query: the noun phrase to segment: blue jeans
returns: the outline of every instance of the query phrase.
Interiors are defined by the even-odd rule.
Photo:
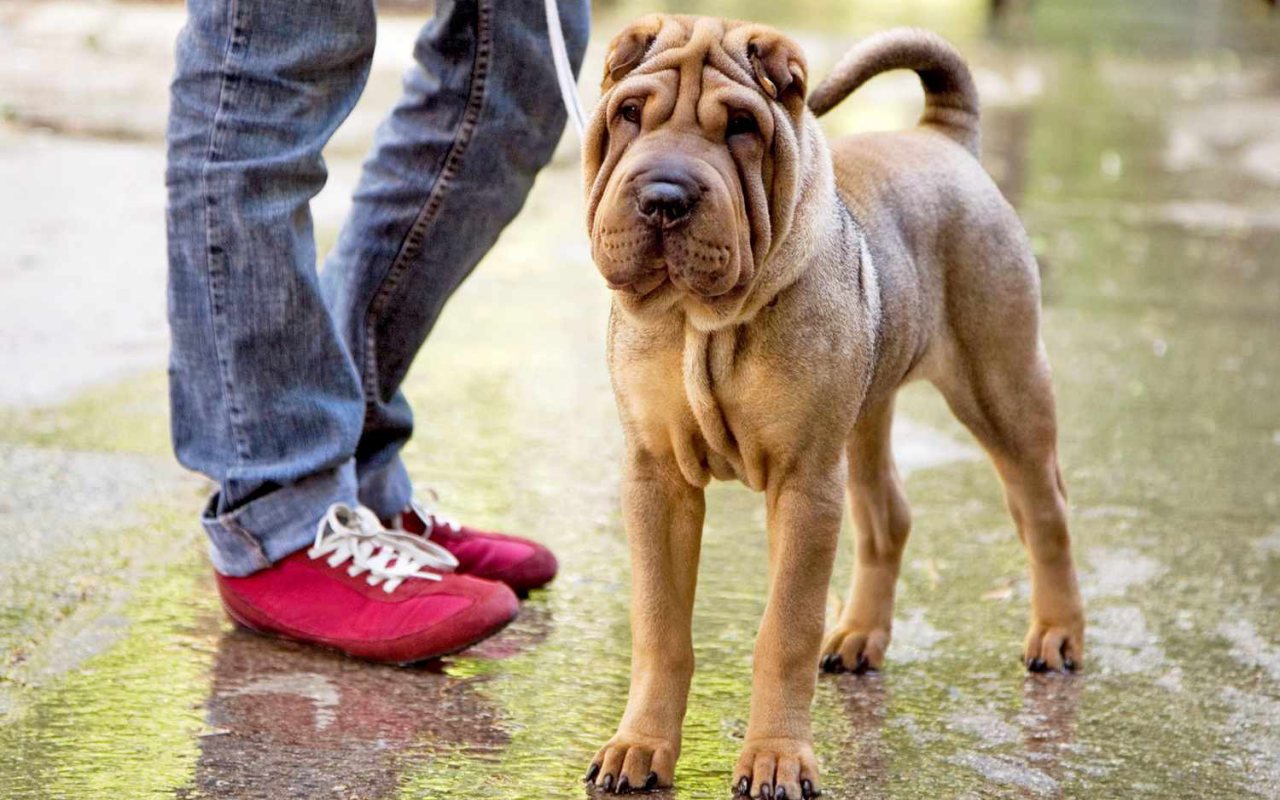
[[[368,75],[376,31],[374,0],[189,0],[189,21],[179,37],[168,130],[170,386],[173,443],[178,460],[219,485],[202,516],[216,570],[235,577],[250,574],[307,545],[330,503],[364,503],[385,519],[404,508],[413,490],[398,452],[411,434],[414,418],[399,385],[446,302],[521,207],[537,172],[549,161],[565,124],[540,0],[442,0],[417,41],[401,100],[379,129],[354,197],[354,206],[319,276],[309,203],[326,181],[321,149],[355,104]],[[562,21],[576,71],[587,42],[588,0],[560,0]]]

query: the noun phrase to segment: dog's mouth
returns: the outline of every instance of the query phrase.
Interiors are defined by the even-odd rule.
[[[629,229],[605,231],[602,240],[603,251],[611,257],[601,264],[603,275],[609,288],[624,296],[636,299],[644,298],[658,290],[669,278],[668,266],[662,254],[662,233],[640,226],[636,226]]]
[[[669,285],[681,293],[709,302],[732,294],[741,287],[735,270],[729,269],[723,254],[729,251],[729,246],[716,244],[681,230],[651,230],[646,235],[631,231],[605,243],[605,252],[616,252],[624,248],[629,251],[622,258],[610,259],[602,270],[608,288],[629,299],[640,300],[655,294],[662,288]]]
[[[649,270],[632,280],[625,282],[605,281],[611,290],[638,298],[643,298],[653,293],[669,280],[668,270],[665,262],[661,267]]]

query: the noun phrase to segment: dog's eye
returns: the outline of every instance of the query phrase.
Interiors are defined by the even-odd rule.
[[[726,138],[731,138],[737,136],[756,133],[758,129],[754,115],[747,112],[738,111],[731,113],[726,125]]]
[[[642,110],[641,104],[637,102],[629,102],[622,105],[619,110],[619,116],[624,120],[633,124],[639,124],[641,120]]]

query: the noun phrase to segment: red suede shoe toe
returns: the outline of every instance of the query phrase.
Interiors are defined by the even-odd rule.
[[[251,576],[236,578],[217,575],[217,584],[228,615],[245,626],[261,632],[335,649],[356,657],[382,662],[412,663],[456,652],[498,632],[517,615],[518,601],[511,589],[501,583],[464,575],[442,574],[438,579],[408,578],[389,592],[384,589],[385,582],[371,586],[367,573],[351,576],[345,564],[334,567],[302,550]]]

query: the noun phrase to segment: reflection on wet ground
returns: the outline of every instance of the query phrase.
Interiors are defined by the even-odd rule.
[[[1263,4],[1005,2],[1001,19],[980,2],[770,4],[708,0],[691,7],[772,21],[799,35],[820,75],[849,39],[894,23],[926,24],[953,38],[972,59],[985,102],[986,162],[1026,220],[1044,272],[1045,332],[1060,396],[1063,459],[1090,618],[1088,672],[1081,677],[1025,676],[1016,662],[1028,595],[1021,555],[993,473],[928,389],[907,391],[898,441],[915,515],[889,666],[882,675],[822,677],[815,706],[817,745],[831,797],[1280,797],[1280,262],[1280,19]],[[579,797],[581,769],[620,715],[627,685],[627,568],[615,494],[620,443],[601,352],[606,302],[580,228],[576,165],[566,156],[542,178],[522,217],[452,304],[409,380],[421,432],[407,453],[413,474],[437,487],[458,516],[535,535],[558,549],[564,570],[550,590],[534,594],[511,629],[467,654],[418,670],[375,667],[234,631],[220,615],[191,516],[203,489],[167,467],[162,373],[95,389],[61,407],[0,410],[0,793],[8,797]],[[765,598],[763,511],[759,499],[737,486],[712,488],[695,629],[698,662],[675,798],[722,797],[746,722],[752,640]],[[829,120],[833,132],[908,124],[920,106],[911,78],[880,78]],[[633,2],[601,9],[589,73],[596,74],[604,41],[620,21],[655,6]],[[851,563],[846,545],[832,586],[843,586]]]

